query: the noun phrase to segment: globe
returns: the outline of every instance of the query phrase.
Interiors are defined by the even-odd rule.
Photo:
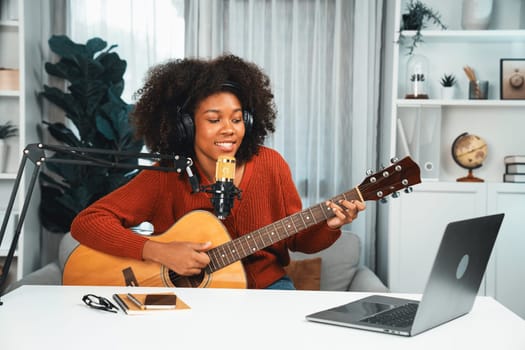
[[[461,167],[469,170],[468,176],[456,180],[458,181],[479,182],[483,182],[483,180],[473,176],[472,170],[481,167],[487,156],[487,150],[488,148],[486,142],[479,136],[471,134],[465,132],[457,137],[453,143],[452,148],[452,156],[455,162]]]

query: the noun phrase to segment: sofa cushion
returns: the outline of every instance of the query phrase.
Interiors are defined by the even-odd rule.
[[[284,268],[287,274],[292,280],[297,290],[320,290],[321,261],[323,260],[319,257],[315,258],[298,260],[292,260],[289,265]]]
[[[67,232],[63,237],[60,242],[59,246],[58,255],[58,265],[62,273],[64,269],[65,264],[73,250],[79,245],[78,241],[72,237],[71,233]]]
[[[331,246],[315,254],[306,254],[292,251],[291,256],[293,260],[308,259],[318,257],[322,257],[320,285],[320,290],[347,291],[356,273],[359,263],[361,246],[359,237],[351,232],[343,231],[341,237]]]

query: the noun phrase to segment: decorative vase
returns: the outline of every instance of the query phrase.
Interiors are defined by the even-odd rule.
[[[462,7],[462,28],[468,30],[484,30],[488,28],[492,14],[493,6],[493,0],[463,0]]]
[[[408,60],[407,64],[406,77],[406,87],[407,89],[405,97],[407,99],[429,99],[427,84],[428,76],[428,61],[426,57],[422,55],[412,55],[412,57]]]

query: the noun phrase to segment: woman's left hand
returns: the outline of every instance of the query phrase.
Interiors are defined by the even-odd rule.
[[[337,229],[346,224],[350,223],[357,218],[359,212],[365,209],[366,205],[362,202],[355,200],[347,201],[349,200],[342,200],[337,203],[331,201],[327,201],[326,204],[334,212],[335,216],[327,220],[327,223],[330,228]]]

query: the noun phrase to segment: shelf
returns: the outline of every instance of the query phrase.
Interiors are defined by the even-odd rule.
[[[19,22],[15,20],[0,20],[0,27],[17,27],[19,26]]]
[[[16,179],[17,174],[15,173],[0,173],[0,180],[12,180]]]
[[[9,249],[8,248],[2,249],[4,248],[0,249],[0,262],[1,264],[2,262],[1,258],[3,258],[7,256],[9,251]],[[18,251],[16,249],[14,256],[15,257],[19,256],[18,255]],[[0,263],[0,268],[2,266]]]
[[[398,107],[430,107],[434,106],[451,107],[525,107],[525,100],[473,100],[457,99],[453,100],[431,99],[424,100],[422,99],[399,99],[395,102]]]
[[[486,43],[490,42],[494,43],[517,42],[521,43],[525,42],[525,29],[520,30],[422,30],[421,33],[425,43],[438,43],[443,42],[450,43],[455,42],[460,43],[464,42],[467,43]],[[400,35],[409,38],[413,37],[417,31],[402,31]]]
[[[20,91],[16,90],[0,90],[0,97],[19,97],[20,95]]]

